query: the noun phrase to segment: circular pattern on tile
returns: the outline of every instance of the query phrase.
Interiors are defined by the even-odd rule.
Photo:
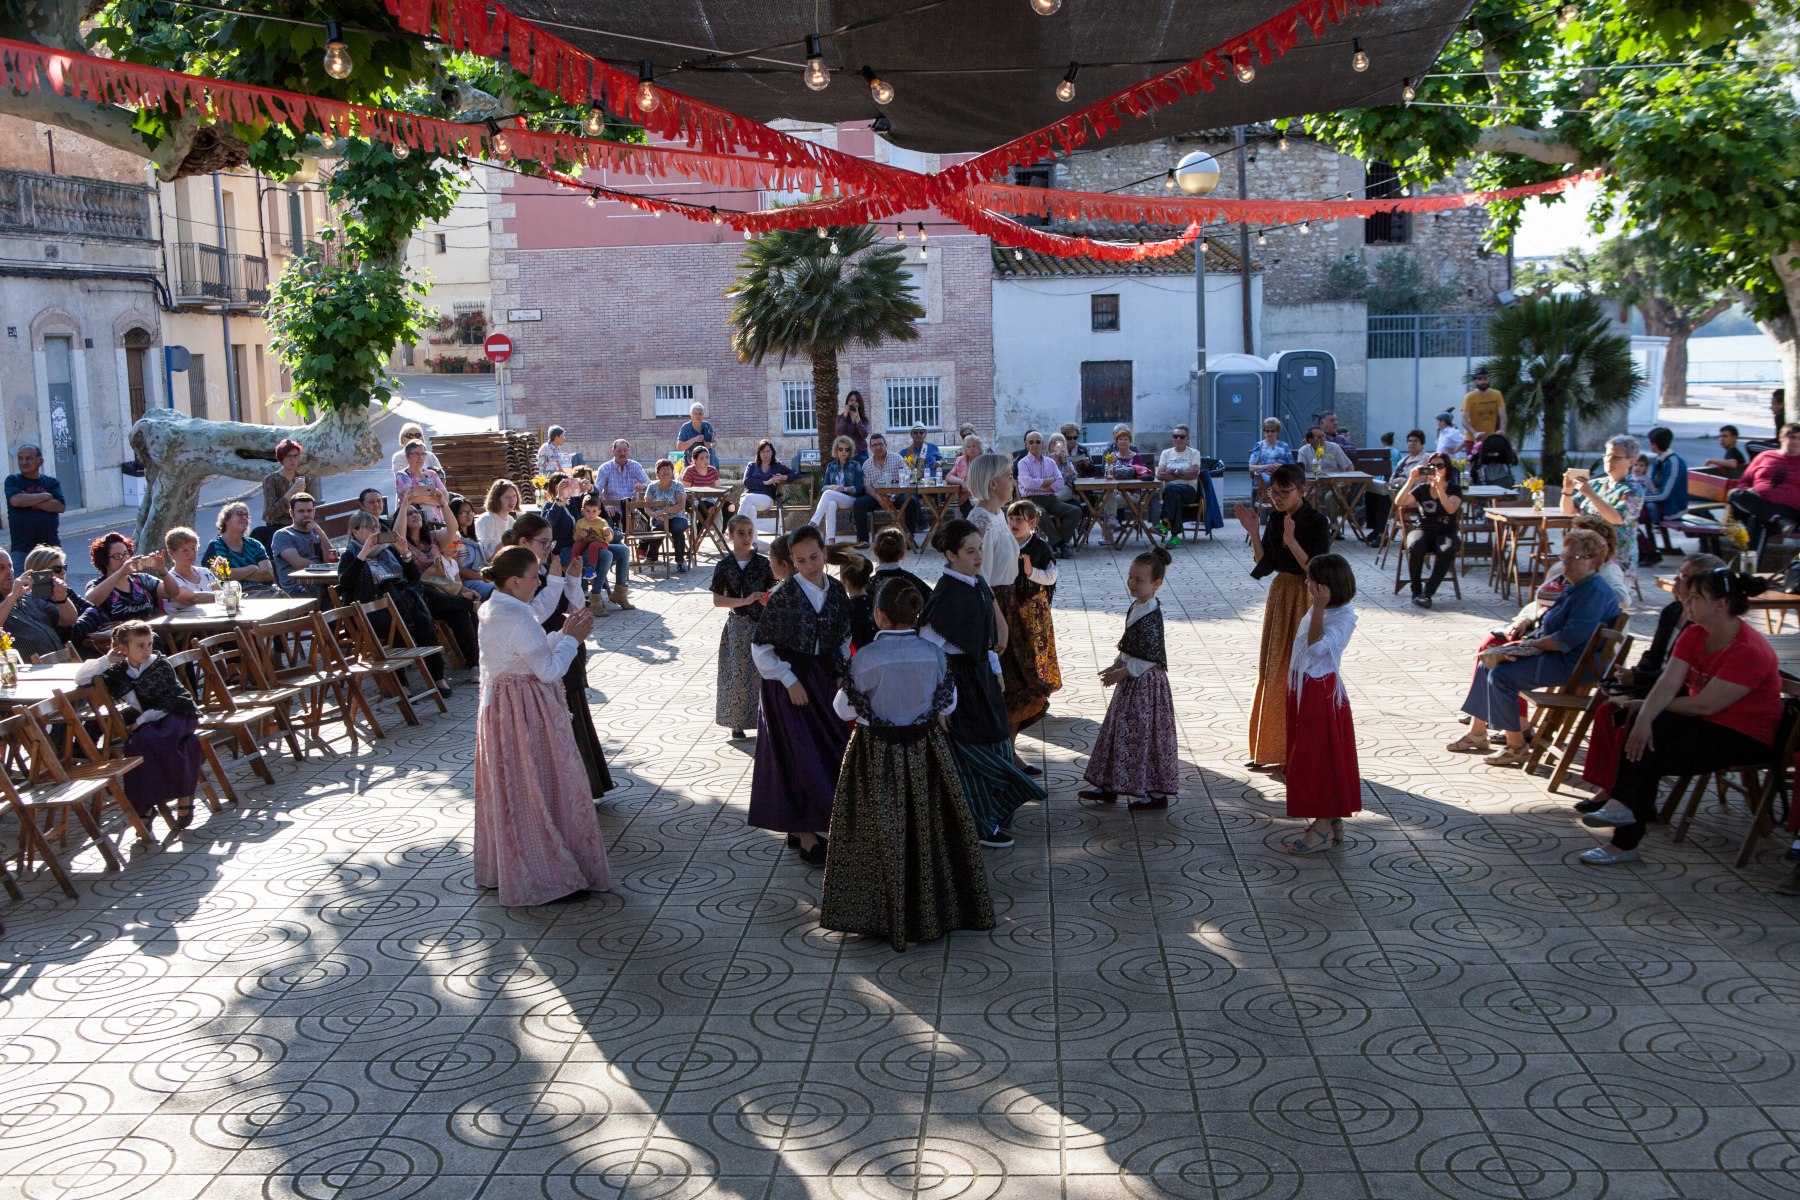
[[[712,1189],[719,1172],[718,1161],[704,1149],[677,1138],[639,1135],[602,1142],[582,1149],[555,1163],[541,1181],[545,1200],[617,1200],[625,1195],[635,1200],[693,1200]]]
[[[990,934],[996,944],[1006,951],[1037,958],[1076,954],[1104,949],[1117,940],[1117,931],[1102,921],[1058,913],[1053,917],[1046,914],[1004,922]]]
[[[1459,1200],[1514,1200],[1522,1194],[1532,1200],[1572,1200],[1603,1196],[1608,1190],[1605,1175],[1594,1161],[1578,1150],[1563,1144],[1502,1134],[1491,1138],[1481,1133],[1469,1132],[1438,1139],[1419,1152],[1416,1162],[1419,1173],[1432,1177],[1440,1189]]]
[[[651,867],[625,874],[615,884],[628,893],[647,896],[666,897],[697,894],[713,895],[729,888],[737,881],[736,873],[724,866],[690,860]]]
[[[1362,1079],[1328,1078],[1324,1084],[1308,1077],[1277,1082],[1257,1093],[1249,1104],[1256,1123],[1281,1139],[1306,1142],[1343,1137],[1356,1147],[1394,1143],[1418,1130],[1424,1117],[1417,1104],[1403,1090]]]
[[[300,1156],[287,1165],[293,1191],[306,1200],[406,1200],[430,1189],[442,1167],[441,1154],[429,1143],[412,1138],[385,1136],[332,1143]]]
[[[886,1139],[854,1150],[831,1165],[829,1182],[833,1197],[846,1200],[989,1200],[1006,1181],[1004,1162],[974,1142],[940,1137]]]
[[[1010,1065],[1010,1057],[1001,1045],[976,1035],[959,1033],[954,1039],[929,1030],[890,1036],[862,1051],[854,1065],[859,1076],[876,1087],[914,1094],[963,1090],[998,1079]]]
[[[310,861],[256,873],[250,877],[262,892],[294,898],[308,898],[321,895],[352,894],[373,888],[381,879],[380,869],[371,863],[351,862]]]
[[[539,1002],[521,1018],[521,1029],[527,1035],[550,1042],[565,1043],[583,1038],[615,1039],[633,1036],[652,1028],[663,1015],[663,1006],[653,996],[619,987],[604,990],[560,995]]]
[[[31,1073],[41,1064],[55,1061],[58,1055],[58,1043],[51,1038],[37,1033],[17,1033],[0,1040],[0,1083],[7,1083]]]
[[[140,952],[95,955],[68,966],[49,969],[30,986],[30,992],[47,1000],[70,1000],[97,1001],[138,994],[167,975],[168,965],[165,959]]]
[[[990,871],[993,886],[1000,889],[1047,890],[1096,887],[1104,883],[1110,874],[1102,864],[1082,857],[1061,856],[1048,861],[1036,856],[1017,855],[1006,860]]]
[[[985,1009],[987,1024],[1002,1036],[1052,1043],[1062,1039],[1086,1039],[1104,1036],[1118,1030],[1131,1016],[1114,1000],[1075,988],[1058,986],[1031,989],[1000,996]]]
[[[1368,864],[1375,874],[1403,885],[1450,886],[1476,883],[1488,878],[1494,869],[1486,859],[1434,845],[1428,855],[1412,849],[1397,850],[1378,855]]]
[[[522,947],[510,946],[490,951],[480,963],[436,976],[442,987],[450,993],[470,999],[491,999],[503,996],[512,999],[527,999],[558,990],[561,984],[576,979],[580,973],[576,963],[567,958]]]
[[[793,975],[793,966],[780,957],[759,951],[738,950],[707,954],[685,959],[660,973],[658,979],[663,987],[674,994],[696,999],[744,999],[759,996],[782,988]]]
[[[1150,1143],[1133,1151],[1120,1164],[1120,1180],[1131,1195],[1156,1200],[1171,1197],[1183,1200],[1291,1200],[1301,1192],[1302,1177],[1297,1163],[1277,1148],[1233,1137],[1209,1136],[1203,1142],[1196,1138],[1176,1138]]]
[[[124,1138],[101,1138],[60,1146],[20,1163],[8,1172],[25,1200],[123,1200],[152,1190],[175,1165],[174,1154],[166,1144],[148,1137],[129,1136]]]
[[[1149,1031],[1132,1035],[1111,1046],[1107,1055],[1108,1065],[1130,1085],[1142,1085],[1185,1093],[1192,1087],[1207,1089],[1236,1085],[1255,1077],[1265,1066],[1264,1054],[1254,1043],[1227,1032],[1209,1029],[1184,1033],[1166,1030]]]
[[[1202,915],[1214,905],[1214,899],[1200,888],[1180,886],[1172,881],[1155,881],[1148,883],[1121,884],[1098,890],[1087,901],[1100,917],[1137,921],[1182,922]]]
[[[336,1044],[351,1040],[387,1038],[415,1032],[428,1024],[441,1010],[441,1005],[430,993],[421,991],[396,991],[391,993],[361,992],[326,1001],[308,1011],[297,1023],[297,1031],[302,1036],[318,1042]]]
[[[843,986],[787,992],[758,1006],[751,1014],[752,1023],[759,1033],[778,1040],[805,1044],[817,1042],[834,1043],[872,1036],[884,1029],[893,1019],[893,1009],[875,997],[858,994]]]
[[[111,1108],[112,1094],[107,1088],[91,1083],[69,1081],[12,1089],[0,1096],[0,1147],[16,1147],[68,1137],[90,1124],[95,1118],[106,1115]]]
[[[1196,947],[1170,945],[1160,949],[1147,948],[1107,957],[1098,967],[1100,977],[1110,984],[1130,991],[1156,995],[1189,994],[1206,991],[1229,984],[1236,978],[1237,970],[1225,957]]]
[[[816,901],[799,893],[770,888],[739,889],[708,898],[697,905],[697,911],[702,915],[731,924],[754,924],[760,926],[816,914]]]
[[[366,1065],[365,1077],[378,1087],[399,1092],[438,1092],[469,1089],[498,1078],[518,1062],[518,1050],[511,1040],[481,1033],[461,1032],[425,1036],[385,1050]]]
[[[240,1033],[226,1040],[198,1037],[155,1052],[132,1067],[130,1078],[135,1085],[149,1091],[170,1092],[185,1089],[195,1090],[242,1086],[270,1070],[285,1057],[286,1047],[278,1039],[254,1033]]]
[[[291,921],[265,921],[251,920],[207,931],[201,938],[183,943],[182,951],[187,957],[200,961],[219,963],[253,963],[291,953],[310,938],[311,933],[305,926]]]
[[[784,1153],[819,1150],[854,1137],[868,1125],[873,1111],[870,1100],[857,1090],[822,1081],[810,1081],[797,1085],[791,1082],[768,1084],[727,1097],[716,1105],[709,1119],[712,1131],[729,1144],[755,1150],[777,1148]]]
[[[6,942],[6,954],[10,960],[23,963],[50,962],[82,959],[96,950],[123,939],[125,930],[113,923],[90,918],[82,924],[68,927],[49,926],[22,933],[9,933]]]
[[[1496,901],[1533,911],[1554,914],[1574,913],[1585,914],[1611,909],[1619,903],[1619,893],[1606,885],[1558,875],[1549,877],[1532,874],[1510,874],[1507,878],[1495,882],[1487,890]]]
[[[1794,1058],[1782,1043],[1749,1028],[1692,1022],[1678,1024],[1672,1021],[1649,1024],[1632,1029],[1620,1039],[1620,1049],[1625,1053],[1642,1056],[1656,1063],[1658,1070],[1689,1081],[1712,1083],[1728,1080],[1736,1084],[1765,1083],[1789,1076],[1794,1068]]]
[[[1522,914],[1508,914],[1455,907],[1422,914],[1409,923],[1409,928],[1426,942],[1454,949],[1488,950],[1496,947],[1521,948],[1537,944],[1545,935],[1545,926]]]
[[[1241,887],[1265,887],[1288,882],[1298,876],[1299,868],[1293,863],[1275,860],[1272,856],[1238,855],[1234,853],[1211,855],[1182,863],[1181,874],[1197,883]]]
[[[224,1001],[205,992],[169,992],[141,994],[103,1006],[99,1012],[76,1022],[76,1034],[85,1041],[96,1044],[114,1044],[160,1041],[193,1031],[195,1026],[224,1013]]]
[[[1356,946],[1327,952],[1321,959],[1321,967],[1325,975],[1354,992],[1359,989],[1396,993],[1427,990],[1453,985],[1461,979],[1464,968],[1449,956],[1425,947]]]
[[[1639,939],[1634,939],[1627,947],[1616,942],[1577,941],[1550,948],[1544,961],[1575,981],[1612,985],[1631,983],[1652,987],[1684,984],[1696,974],[1694,964],[1674,949],[1650,949]]]
[[[1519,854],[1539,853],[1555,849],[1561,840],[1552,832],[1534,829],[1516,822],[1484,821],[1478,824],[1458,826],[1445,834],[1446,840],[1478,854],[1499,855],[1510,853]]]
[[[1773,1003],[1790,1006],[1800,1006],[1800,982],[1792,981],[1772,983],[1746,975],[1713,981],[1702,990],[1703,1001],[1710,1005],[1748,1006]]]
[[[876,982],[885,990],[922,1000],[930,1000],[940,996],[961,998],[980,995],[1005,986],[1012,978],[1013,968],[1000,956],[957,946],[948,958],[924,951],[887,956],[875,973]]]
[[[1595,995],[1574,985],[1559,981],[1534,980],[1527,986],[1512,980],[1492,980],[1473,985],[1459,997],[1458,1008],[1472,1018],[1495,1027],[1497,1031],[1542,1034],[1571,1034],[1588,1033],[1604,1027],[1614,1019],[1614,1010]]]
[[[1678,1142],[1697,1135],[1708,1124],[1705,1107],[1655,1078],[1640,1079],[1602,1072],[1590,1074],[1583,1072],[1552,1077],[1535,1082],[1526,1093],[1526,1109],[1553,1129],[1606,1142],[1665,1144]]]
[[[363,957],[333,951],[329,955],[300,957],[286,963],[267,968],[258,973],[240,976],[236,983],[236,990],[248,999],[267,1000],[302,999],[330,994],[340,989],[357,985],[373,973],[373,965]]]
[[[1324,945],[1330,938],[1330,931],[1316,921],[1294,914],[1275,916],[1249,912],[1217,916],[1202,923],[1196,932],[1202,940],[1226,954],[1248,952],[1262,954],[1277,952],[1296,952]]]
[[[1800,1151],[1789,1132],[1774,1130],[1760,1130],[1735,1135],[1723,1141],[1714,1152],[1715,1161],[1732,1181],[1749,1193],[1772,1200],[1790,1200],[1800,1192]]]
[[[1721,940],[1759,940],[1765,935],[1759,927],[1746,926],[1718,906],[1689,901],[1679,908],[1659,901],[1623,913],[1624,924],[1658,941],[1671,941],[1685,945],[1708,947]]]
[[[584,1137],[603,1122],[611,1111],[611,1100],[604,1092],[584,1084],[566,1081],[536,1082],[499,1089],[467,1100],[446,1119],[449,1134],[461,1143],[478,1148],[523,1149],[554,1145]]]
[[[192,1122],[191,1130],[197,1140],[215,1148],[228,1150],[289,1145],[331,1132],[357,1112],[358,1098],[354,1091],[334,1083],[317,1079],[287,1084],[269,1085],[230,1095],[216,1101]]]
[[[1147,1119],[1142,1104],[1126,1090],[1087,1080],[1066,1080],[1057,1101],[1054,1085],[1041,1089],[1025,1086],[1011,1087],[988,1096],[980,1107],[980,1120],[985,1129],[999,1139],[1022,1147],[1054,1149],[1060,1144],[1071,1150],[1097,1148],[1132,1137],[1143,1127]]]
[[[696,923],[658,915],[646,921],[628,920],[584,933],[577,941],[577,947],[586,953],[610,956],[639,955],[646,956],[687,952],[699,946],[705,941],[705,933]]]
[[[1290,902],[1323,916],[1340,919],[1347,913],[1354,911],[1366,917],[1395,915],[1415,907],[1417,899],[1404,889],[1384,880],[1370,877],[1335,877],[1298,884],[1285,896]]]
[[[607,1067],[608,1074],[619,1083],[642,1089],[718,1087],[734,1084],[753,1075],[762,1062],[761,1050],[751,1041],[721,1032],[672,1033],[633,1046],[620,1048]]]
[[[1428,1032],[1413,1027],[1379,1032],[1363,1042],[1361,1049],[1369,1064],[1389,1077],[1420,1084],[1484,1086],[1512,1079],[1524,1069],[1524,1058],[1511,1043],[1494,1034],[1471,1030],[1436,1030]]]
[[[1221,1013],[1233,1024],[1256,1035],[1287,1038],[1334,1037],[1352,1033],[1370,1021],[1371,1011],[1352,997],[1326,988],[1303,985],[1271,984],[1238,989],[1226,997]]]
[[[202,895],[164,903],[149,911],[149,921],[163,925],[183,925],[191,928],[234,920],[242,920],[265,899],[247,888],[224,888],[216,887]]]
[[[414,889],[387,891],[374,895],[353,897],[334,901],[318,909],[318,916],[329,924],[346,928],[389,925],[402,921],[411,922],[426,918],[439,907],[437,899],[428,893]]]

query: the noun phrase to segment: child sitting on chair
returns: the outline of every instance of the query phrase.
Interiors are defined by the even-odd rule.
[[[152,627],[145,621],[123,621],[111,630],[111,649],[107,655],[81,663],[74,682],[81,687],[99,678],[130,730],[122,752],[128,757],[139,757],[143,761],[121,778],[126,796],[148,828],[155,812],[172,799],[177,802],[173,826],[184,827],[191,821],[193,797],[198,784],[203,752],[198,732],[200,712],[169,660],[154,652]]]

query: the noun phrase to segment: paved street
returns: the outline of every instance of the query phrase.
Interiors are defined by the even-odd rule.
[[[1096,674],[1121,630],[1126,559],[1090,549],[1066,566],[1055,609],[1065,681],[1041,740],[1021,743],[1046,768],[1052,799],[1020,811],[1017,847],[988,854],[1000,927],[906,950],[821,932],[815,921],[820,876],[744,820],[752,757],[710,723],[718,617],[699,573],[635,590],[641,610],[600,623],[589,694],[620,786],[600,804],[616,890],[581,904],[508,911],[470,882],[474,692],[360,753],[278,765],[278,781],[108,877],[84,854],[78,903],[33,878],[0,943],[0,1195],[29,1197],[384,1198],[1099,1198],[1573,1200],[1772,1199],[1800,1194],[1795,1022],[1800,1016],[1800,903],[1771,896],[1784,840],[1770,839],[1749,869],[1731,869],[1744,814],[1707,807],[1686,844],[1653,831],[1642,864],[1599,870],[1573,861],[1594,839],[1538,781],[1445,753],[1475,644],[1504,611],[1477,571],[1429,614],[1397,602],[1368,550],[1346,542],[1363,590],[1347,665],[1368,806],[1340,852],[1302,859],[1285,854],[1281,787],[1241,770],[1262,600],[1240,535],[1178,550],[1164,597],[1182,743],[1183,793],[1165,814],[1088,810],[1072,799],[1105,702]]]

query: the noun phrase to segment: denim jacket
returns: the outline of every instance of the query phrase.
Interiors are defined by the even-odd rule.
[[[853,459],[840,465],[835,458],[824,468],[823,485],[827,487],[835,485],[841,486],[847,494],[858,497],[863,494],[864,486],[862,466]]]

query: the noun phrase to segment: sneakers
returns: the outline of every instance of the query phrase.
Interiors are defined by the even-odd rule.
[[[1006,848],[1014,845],[1014,838],[1006,831],[997,829],[981,836],[977,841],[980,846],[988,848]]]
[[[1618,851],[1608,850],[1606,846],[1597,846],[1578,855],[1579,861],[1592,865],[1612,865],[1622,863],[1639,861],[1640,855],[1637,849]]]
[[[582,577],[584,582],[591,582],[597,577],[598,573],[595,567],[590,566],[585,569]]]
[[[1176,533],[1169,536],[1166,543],[1166,548],[1172,549],[1181,547],[1182,539],[1180,533]]]
[[[1582,822],[1585,826],[1596,828],[1607,828],[1635,824],[1638,818],[1628,809],[1620,809],[1607,805],[1583,817]]]
[[[1170,536],[1170,531],[1165,521],[1160,521],[1152,526],[1152,531],[1160,537],[1166,538]]]

